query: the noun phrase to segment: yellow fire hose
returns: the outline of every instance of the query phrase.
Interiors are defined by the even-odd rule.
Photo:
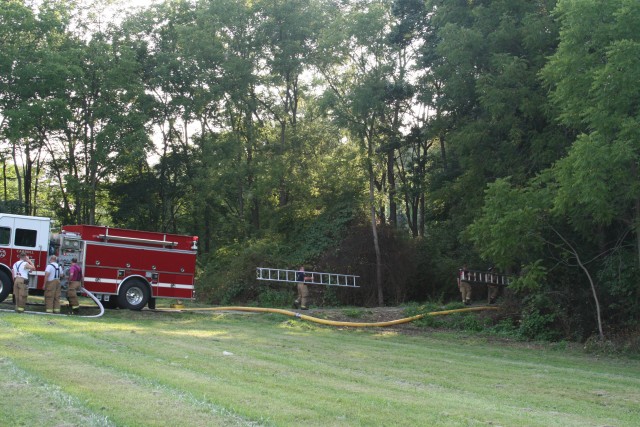
[[[288,310],[270,308],[231,306],[229,307],[195,308],[183,309],[178,311],[229,311],[252,312],[275,313],[298,318],[316,323],[333,326],[362,327],[381,327],[397,325],[414,321],[427,316],[437,316],[458,313],[491,310],[497,310],[500,308],[493,306],[483,306],[432,312],[425,313],[405,318],[390,321],[365,323],[363,322],[353,322],[337,321],[322,319]],[[158,309],[158,311],[176,311],[174,310]]]

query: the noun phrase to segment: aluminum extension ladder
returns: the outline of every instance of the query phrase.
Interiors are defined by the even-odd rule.
[[[503,274],[494,273],[489,271],[469,270],[464,270],[460,269],[459,273],[459,277],[461,281],[473,283],[492,285],[501,286],[507,286],[510,284],[511,278],[510,276]]]
[[[305,281],[306,284],[312,284],[330,286],[337,286],[354,288],[358,288],[356,280],[360,276],[318,272],[304,271],[305,276],[311,276],[312,280],[310,281]],[[284,282],[297,283],[296,276],[298,272],[297,270],[292,270],[268,268],[256,267],[256,275],[258,280]]]

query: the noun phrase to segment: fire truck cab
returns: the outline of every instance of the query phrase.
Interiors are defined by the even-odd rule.
[[[50,235],[50,218],[4,214],[0,213],[0,303],[12,292],[12,265],[18,260],[20,251],[27,252],[37,269],[31,273],[29,283],[30,292],[44,289],[44,270],[47,265],[49,255],[56,254],[66,276],[72,259],[76,259],[83,272],[83,287],[100,299],[106,307],[118,307],[139,310],[146,306],[155,308],[155,298],[194,299],[194,281],[198,237],[164,233],[132,230],[102,226],[84,225],[63,226],[58,234]],[[63,278],[63,287],[67,282]]]

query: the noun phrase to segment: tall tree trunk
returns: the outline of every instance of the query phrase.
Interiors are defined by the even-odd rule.
[[[21,206],[22,206],[23,202],[22,181],[22,174],[18,165],[18,163],[16,153],[16,145],[14,142],[12,145],[12,153],[14,165],[14,169],[16,174],[18,194],[18,201]]]
[[[278,194],[279,192],[278,201],[278,206],[281,207],[286,206],[288,201],[288,194],[286,181],[285,176],[285,171],[281,169],[280,174],[279,184]],[[282,162],[284,154],[286,150],[285,143],[286,145],[286,123],[285,119],[281,119],[280,124],[280,139],[279,144],[277,150],[277,156],[278,160],[285,164]]]
[[[211,218],[213,215],[210,203],[205,199],[204,220],[204,253],[209,254],[211,247],[212,233],[212,229]]]
[[[404,199],[404,203],[405,207],[404,208],[408,223],[409,226],[411,231],[412,237],[415,237],[417,233],[417,229],[415,227],[415,218],[411,216],[412,209],[410,200],[410,196],[405,193]]]
[[[640,268],[640,221],[639,223],[640,217],[640,198],[636,198],[635,203],[635,219],[634,224],[636,224],[635,227],[636,242],[637,248],[638,264]]]
[[[421,192],[420,196],[419,223],[419,236],[424,238],[425,234],[425,197],[424,192]]]
[[[25,215],[30,215],[32,201],[31,200],[32,173],[32,163],[30,149],[28,143],[25,148],[25,154],[23,171],[23,181],[24,189],[23,187],[24,197],[24,211],[23,211]]]
[[[38,212],[38,200],[39,180],[41,165],[42,167],[40,154],[39,152],[37,159],[36,164],[35,183],[33,193],[33,200],[31,212],[31,215],[37,216]]]
[[[391,149],[387,154],[387,166],[388,186],[389,208],[389,221],[393,228],[397,228],[397,204],[395,199],[396,197],[396,188],[394,168],[395,157],[394,154],[395,149]]]
[[[7,177],[6,158],[3,157],[2,161],[3,181],[3,200],[6,204],[8,198],[7,179]]]
[[[369,193],[370,203],[371,223],[373,240],[376,259],[376,286],[379,306],[384,306],[384,300],[382,284],[381,263],[381,255],[377,230],[375,206],[374,179],[372,167],[370,165],[369,176]]]
[[[439,136],[440,148],[442,164],[443,164],[443,169],[445,173],[448,171],[448,165],[446,153],[445,142],[445,133],[440,131]]]
[[[602,323],[601,310],[594,282],[587,268],[582,262],[578,253],[576,249],[554,228],[553,230],[560,238],[568,248],[573,255],[575,257],[579,267],[581,268],[587,277],[589,282],[596,309],[596,316],[600,340],[604,340],[604,336]]]
[[[378,301],[378,306],[384,306],[384,298],[382,282],[382,268],[381,253],[379,243],[376,220],[375,187],[375,180],[373,166],[373,123],[369,128],[367,139],[367,167],[369,175],[369,195],[371,223],[373,240],[376,259],[376,285]]]

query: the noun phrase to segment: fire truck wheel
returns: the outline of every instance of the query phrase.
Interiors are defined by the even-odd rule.
[[[118,297],[114,295],[112,295],[109,300],[110,301],[102,301],[103,306],[108,309],[117,309],[119,306],[118,301]]]
[[[4,272],[0,270],[0,302],[4,301],[7,297],[8,295],[12,293],[12,285],[10,277]]]
[[[132,280],[124,284],[120,290],[118,297],[119,307],[132,310],[141,310],[146,305],[149,298],[149,291],[147,285],[141,281],[137,280]]]

